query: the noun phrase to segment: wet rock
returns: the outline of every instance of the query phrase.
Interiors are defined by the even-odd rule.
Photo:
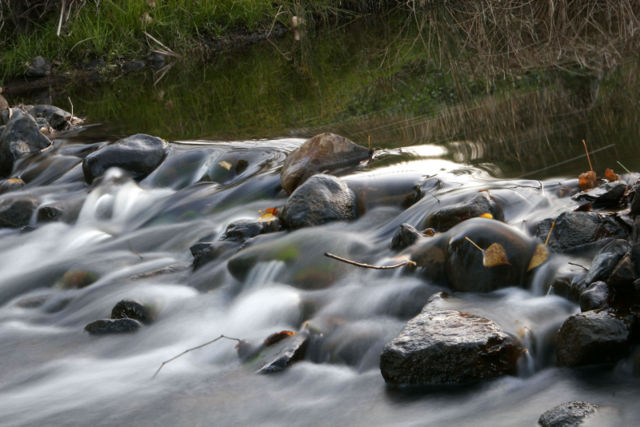
[[[350,220],[355,218],[355,196],[345,183],[338,178],[329,175],[319,174],[310,178],[293,192],[286,202],[279,217],[286,228],[293,229],[318,225],[337,220]]]
[[[445,255],[444,267],[448,284],[452,289],[459,291],[486,292],[509,286],[525,286],[530,262],[536,247],[536,241],[530,238],[515,228],[499,221],[482,218],[473,218],[454,227],[444,234],[446,240],[444,249]],[[484,249],[497,242],[504,248],[508,263],[489,267],[483,265],[483,253],[470,243],[468,238]],[[411,257],[421,266],[421,262]]]
[[[32,60],[30,65],[27,67],[26,74],[27,77],[32,77],[37,78],[49,76],[51,73],[51,63],[43,58],[42,56],[37,56]]]
[[[76,198],[54,202],[39,207],[36,216],[38,222],[43,222],[62,221],[68,223],[74,222],[77,218],[84,203],[85,199],[84,197],[80,198]]]
[[[137,331],[142,325],[139,321],[128,318],[123,318],[119,319],[105,319],[92,322],[86,325],[84,329],[88,332],[93,335],[117,334],[124,333],[131,333]]]
[[[547,246],[552,250],[558,252],[577,252],[602,247],[612,239],[624,239],[628,238],[628,233],[623,226],[611,217],[605,216],[592,212],[567,212],[560,214],[557,218]],[[534,233],[541,241],[545,241],[551,227],[552,220],[549,219],[539,223]]]
[[[111,319],[133,319],[141,322],[145,324],[150,324],[153,320],[153,313],[148,307],[136,301],[130,300],[120,300],[113,308],[111,314]]]
[[[240,247],[240,243],[233,241],[219,241],[217,242],[200,242],[190,247],[190,251],[193,257],[193,268],[195,270],[212,261],[219,258],[223,254]]]
[[[327,171],[333,171],[337,169],[356,165],[361,161],[370,157],[372,151],[360,146],[345,138],[332,133],[322,133],[308,140],[301,146],[288,155],[281,170],[281,183],[284,190],[290,194],[311,176]]]
[[[385,346],[380,358],[380,367],[382,375],[387,383],[394,385],[425,385],[462,384],[496,377],[507,374],[514,374],[517,370],[517,361],[521,354],[521,348],[515,339],[506,333],[495,323],[488,319],[476,315],[453,310],[431,310],[428,304],[419,315],[409,321],[399,335]]]
[[[0,135],[0,176],[7,176],[11,174],[16,160],[29,154],[37,152],[51,145],[51,141],[41,133],[34,118],[27,114],[18,112],[13,116]]]
[[[539,417],[538,422],[542,427],[567,427],[578,426],[586,419],[598,411],[599,406],[590,402],[580,401],[571,401],[559,405],[545,412]]]
[[[392,239],[391,246],[391,250],[402,250],[412,245],[422,237],[422,234],[411,225],[406,223],[404,223],[399,226]]]
[[[615,292],[617,302],[618,301],[628,298],[633,298],[634,294],[633,283],[637,276],[632,262],[630,256],[626,255],[620,259],[620,260],[613,270],[608,280],[609,284]]]
[[[238,346],[238,350],[239,356],[249,364],[253,366],[257,373],[262,374],[269,374],[279,372],[285,369],[293,363],[304,358],[305,353],[308,345],[310,334],[307,328],[303,328],[302,330],[296,333],[292,333],[285,331],[271,335],[259,346],[247,351],[245,346]]]
[[[504,221],[504,216],[501,206],[494,201],[486,191],[477,194],[467,201],[451,206],[446,207],[436,211],[427,217],[424,226],[432,228],[438,231],[445,231],[458,224],[468,219],[476,217],[487,213],[491,214],[494,219]]]
[[[60,108],[50,105],[37,105],[30,108],[27,112],[37,119],[41,118],[45,119],[48,124],[55,130],[64,130],[68,128],[72,119],[72,114]]]
[[[629,251],[630,247],[626,240],[616,239],[605,245],[596,255],[592,261],[590,269],[585,278],[586,284],[601,280],[606,280],[623,256]]]
[[[228,225],[223,238],[230,240],[243,241],[261,234],[280,231],[282,228],[279,218],[274,218],[270,220],[242,220],[236,221]]]
[[[634,195],[632,201],[631,199],[630,208],[630,212],[632,216],[638,216],[640,213],[640,184],[636,184],[633,188],[634,188]]]
[[[585,291],[580,294],[579,301],[580,307],[583,312],[596,309],[604,308],[608,306],[609,290],[607,283],[600,281],[598,281],[591,284]]]
[[[594,209],[613,209],[621,207],[624,195],[627,188],[627,184],[620,181],[600,185],[598,188],[577,195],[573,198],[580,203],[591,203],[591,207]]]
[[[7,179],[0,179],[0,194],[18,190],[24,187],[25,183],[22,179],[18,178],[11,178]]]
[[[30,197],[22,196],[23,197],[7,198],[0,201],[0,227],[20,228],[28,225],[32,216],[38,205],[38,200]]]
[[[118,167],[130,173],[134,179],[141,180],[154,170],[162,161],[166,154],[166,148],[167,144],[160,138],[144,134],[136,134],[120,140],[119,140],[100,149],[86,156],[83,162],[83,171],[87,182],[92,183],[94,179],[104,174],[106,170],[112,167]]]
[[[592,310],[570,316],[563,324],[556,337],[557,348],[556,353],[558,364],[562,366],[577,366],[602,363],[613,362],[626,356],[629,346],[630,328],[628,322],[620,318],[611,311],[600,311]]]

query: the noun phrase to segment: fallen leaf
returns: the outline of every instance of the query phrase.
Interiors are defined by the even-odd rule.
[[[490,245],[487,249],[483,251],[483,265],[486,267],[492,267],[500,265],[510,264],[507,258],[506,252],[503,246],[497,242]]]
[[[264,212],[267,214],[277,215],[278,209],[277,207],[269,207],[271,208],[266,208]]]
[[[529,271],[544,263],[548,258],[549,254],[544,244],[540,243],[536,247],[535,251],[530,261],[527,271]]]
[[[258,211],[260,216],[258,220],[262,222],[269,222],[278,218],[274,215],[278,212],[278,208],[266,208],[265,211],[260,210]]]
[[[218,164],[222,167],[227,170],[230,170],[232,166],[232,164],[226,161],[220,161]]]
[[[609,181],[611,182],[619,180],[619,176],[610,168],[607,168],[605,171],[605,178]]]
[[[432,228],[426,228],[426,229],[422,231],[422,233],[424,236],[428,236],[430,237],[435,235],[436,233],[434,229]]]
[[[595,187],[595,182],[596,184],[597,177],[594,171],[591,170],[586,172],[579,175],[579,185],[582,190],[586,190]]]
[[[493,215],[490,213],[484,213],[479,216],[480,217],[482,218],[493,219]]]

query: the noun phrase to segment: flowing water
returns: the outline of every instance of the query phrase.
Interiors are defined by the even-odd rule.
[[[234,66],[287,71],[281,81],[271,82],[272,74],[244,77],[252,81],[266,78],[262,104],[254,105],[237,95],[239,106],[230,100],[233,91],[223,93],[224,108],[211,107],[212,93],[190,94],[168,106],[151,95],[162,91],[176,97],[195,77],[175,74],[154,85],[151,80],[128,92],[142,77],[54,93],[54,104],[70,97],[91,121],[107,120],[106,124],[57,138],[55,150],[23,168],[26,185],[19,193],[37,196],[43,205],[64,202],[78,207],[77,218],[47,223],[32,219],[33,230],[0,229],[0,425],[534,425],[542,412],[564,401],[585,400],[600,404],[607,418],[593,425],[635,425],[640,417],[639,382],[630,359],[613,367],[557,368],[553,362],[553,333],[569,315],[580,310],[576,304],[546,291],[551,275],[569,260],[556,255],[534,277],[528,289],[507,288],[489,294],[457,293],[447,304],[491,319],[519,338],[529,354],[521,362],[519,373],[465,388],[432,388],[423,391],[387,388],[379,371],[379,353],[411,317],[417,315],[429,296],[443,289],[415,272],[362,270],[324,257],[325,251],[372,263],[388,263],[395,254],[388,248],[394,231],[405,222],[419,226],[433,210],[488,189],[504,208],[505,222],[526,230],[526,225],[576,207],[573,199],[557,196],[557,188],[585,168],[583,159],[519,179],[509,179],[581,153],[572,146],[550,150],[532,144],[528,149],[549,155],[528,166],[495,154],[517,145],[490,147],[485,142],[492,133],[479,131],[477,141],[436,141],[416,130],[427,122],[418,114],[361,115],[355,110],[346,118],[345,107],[320,115],[311,126],[297,113],[290,97],[303,99],[296,106],[318,106],[321,92],[329,97],[347,90],[335,82],[354,77],[360,70],[351,62],[335,74],[315,80],[313,62],[294,63],[271,51],[271,56],[259,56],[268,46],[225,58],[204,71],[203,87],[223,91],[221,66],[228,85],[238,84]],[[306,135],[330,128],[367,143],[363,130],[385,147],[372,161],[344,173],[342,177],[358,196],[359,219],[257,236],[240,252],[251,253],[256,259],[241,280],[227,271],[228,253],[194,271],[189,248],[199,241],[215,241],[237,219],[258,219],[260,209],[281,206],[287,198],[280,187],[279,169],[288,153],[300,145]],[[140,184],[113,173],[93,188],[84,184],[80,158],[89,146],[127,133],[148,132],[172,140],[164,163]],[[297,330],[306,326],[317,332],[303,359],[279,374],[259,375],[237,358],[234,341],[224,339],[167,363],[153,379],[162,361],[221,335],[258,342],[281,330]],[[153,307],[156,321],[133,334],[91,336],[82,329],[91,321],[108,318],[113,306],[122,299],[133,299]],[[605,147],[620,135],[633,134],[638,122],[630,121],[631,130],[598,128],[603,123],[582,123],[588,116],[568,117],[565,127],[551,127],[558,140],[585,130],[610,138],[593,142],[594,148]],[[640,169],[635,141],[620,141],[606,158],[607,149],[595,160],[604,163],[619,159],[634,171]],[[357,27],[332,47],[352,56],[368,40]],[[290,76],[309,63],[308,87]],[[258,127],[266,113],[290,115],[278,122]],[[69,286],[69,277],[92,278],[88,287]],[[410,206],[406,202],[419,185],[426,195]],[[146,97],[146,106],[127,109],[136,97]],[[285,93],[300,84],[309,94]],[[318,55],[336,53],[324,45]],[[589,258],[571,260],[588,266]],[[346,95],[361,94],[361,85]]]

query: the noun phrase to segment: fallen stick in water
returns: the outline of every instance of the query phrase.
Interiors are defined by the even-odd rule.
[[[338,256],[327,251],[324,255],[330,258],[352,265],[363,268],[375,269],[380,270],[385,270],[394,269],[409,265],[416,266],[415,262],[409,259],[397,264],[385,266],[378,266],[359,262]]]
[[[167,364],[186,354],[191,351],[199,349],[222,339],[227,339],[239,342],[242,342],[242,340],[237,338],[229,337],[224,335],[220,335],[220,336],[214,339],[207,342],[194,347],[190,348],[175,356],[163,362],[156,371],[152,377],[152,379],[156,379],[155,378],[163,367]]]

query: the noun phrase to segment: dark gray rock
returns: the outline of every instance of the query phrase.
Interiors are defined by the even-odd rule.
[[[37,78],[49,76],[51,73],[51,63],[43,58],[42,56],[37,56],[32,60],[30,65],[27,68],[26,72],[26,76],[31,77]]]
[[[105,319],[92,322],[86,325],[84,329],[89,333],[93,335],[120,334],[121,333],[131,333],[137,331],[142,325],[139,321],[128,318],[123,318],[119,319]]]
[[[438,231],[445,231],[458,224],[468,219],[476,217],[486,213],[490,213],[494,219],[504,221],[504,216],[501,206],[493,200],[487,192],[483,191],[473,196],[470,200],[440,209],[429,215],[426,219],[424,226],[433,228]]]
[[[159,69],[163,67],[166,63],[165,58],[164,56],[156,52],[152,52],[147,58],[147,61],[151,67],[155,69]]]
[[[281,170],[281,183],[284,190],[290,194],[311,176],[327,171],[334,171],[338,169],[356,165],[371,156],[372,150],[362,147],[343,137],[332,133],[322,133],[308,140],[301,146],[288,155]]]
[[[596,188],[580,194],[574,197],[575,200],[581,203],[590,202],[593,209],[613,209],[621,207],[624,195],[627,188],[627,184],[621,181],[617,181],[602,185]]]
[[[84,196],[50,203],[39,207],[36,217],[38,222],[43,222],[62,221],[68,223],[72,223],[77,219],[85,200]]]
[[[579,299],[580,307],[583,312],[596,309],[604,308],[608,306],[609,290],[607,283],[600,281],[598,281],[591,284],[585,291],[581,293]]]
[[[69,127],[72,116],[69,112],[55,106],[42,104],[31,107],[28,111],[28,113],[37,119],[42,117],[54,130],[64,130]]]
[[[240,247],[240,242],[232,241],[218,241],[216,242],[200,242],[190,247],[190,251],[193,257],[193,268],[195,270],[227,253]]]
[[[562,366],[577,366],[613,362],[626,356],[629,349],[630,327],[628,322],[609,311],[598,311],[592,310],[570,316],[563,324],[556,337],[557,348],[556,353],[558,364]]]
[[[495,323],[488,319],[472,314],[451,310],[431,310],[428,304],[421,313],[409,321],[399,335],[385,346],[380,358],[380,367],[382,375],[387,383],[394,385],[434,385],[467,383],[516,373],[518,359],[521,354],[521,348],[515,339],[506,333]]]
[[[20,196],[22,197],[6,198],[0,201],[0,227],[20,228],[28,225],[32,216],[38,205],[38,200],[27,196]]]
[[[402,250],[412,245],[422,237],[422,234],[411,225],[406,223],[404,223],[399,226],[392,239],[391,246],[391,250]]]
[[[618,263],[613,270],[607,282],[615,292],[616,300],[618,302],[630,297],[632,298],[635,293],[633,289],[633,282],[638,277],[636,273],[630,255],[625,255]]]
[[[136,301],[130,300],[120,300],[113,308],[111,314],[111,319],[132,319],[137,320],[145,324],[150,324],[153,320],[153,313],[148,307]]]
[[[585,278],[586,285],[593,282],[607,279],[623,256],[630,250],[630,246],[626,240],[616,239],[605,245],[596,255],[592,261],[590,269]]]
[[[7,179],[0,179],[0,194],[18,190],[24,187],[25,183],[22,179],[18,178],[11,178]]]
[[[572,427],[580,425],[587,418],[592,415],[598,410],[599,406],[590,402],[580,401],[571,401],[559,405],[543,413],[537,422],[543,427]]]
[[[118,167],[130,173],[134,179],[141,180],[154,170],[165,158],[167,144],[160,138],[144,134],[136,134],[117,141],[87,155],[83,161],[83,171],[87,182],[92,183],[94,179],[103,175],[110,167]]]
[[[243,241],[261,234],[278,231],[282,229],[280,221],[277,217],[270,220],[242,220],[236,221],[228,225],[224,237],[225,239],[232,240]]]
[[[628,233],[622,225],[612,218],[592,212],[564,212],[557,217],[548,244],[549,249],[558,252],[576,252],[593,249],[601,248],[612,239],[627,239]],[[534,233],[542,242],[546,240],[552,221],[548,219],[538,225]]]
[[[636,184],[633,188],[634,190],[633,192],[634,194],[630,204],[630,212],[632,216],[638,216],[640,213],[640,184]]]
[[[293,363],[304,358],[309,339],[309,331],[305,329],[292,336],[289,336],[272,344],[266,344],[253,362],[257,368],[257,373],[262,374],[269,374],[279,372],[285,369]]]
[[[354,194],[342,180],[329,175],[318,174],[310,178],[294,191],[286,202],[279,217],[286,228],[293,229],[318,225],[337,220],[350,220],[356,217],[355,207],[356,203]]]
[[[50,146],[51,142],[48,138],[41,133],[34,118],[27,114],[16,112],[0,135],[0,176],[6,176],[10,175],[13,169],[15,161],[22,157],[39,151]]]

